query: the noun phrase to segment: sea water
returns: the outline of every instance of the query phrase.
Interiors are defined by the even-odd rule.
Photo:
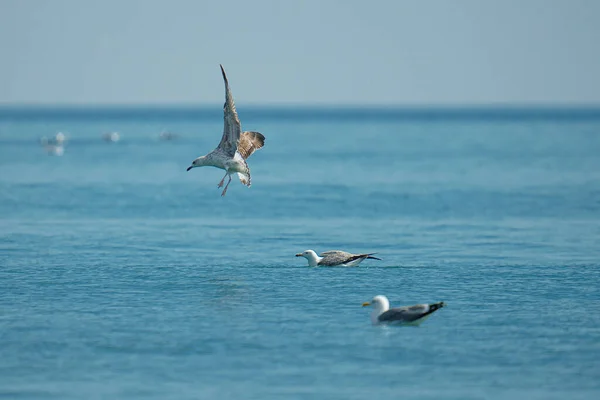
[[[244,129],[262,131],[267,144],[249,159],[253,186],[246,188],[234,178],[225,198],[217,186],[224,172],[210,167],[185,171],[193,159],[212,150],[221,139],[222,117],[219,106],[198,113],[188,110],[4,110],[0,115],[0,396],[9,399],[378,399],[600,399],[600,114],[563,111],[453,111],[249,109],[238,106]],[[442,301],[448,304],[417,328],[374,327],[361,304],[379,293],[388,296],[393,306]],[[376,252],[382,261],[366,260],[355,268],[308,268],[306,260],[293,255],[307,249]],[[41,136],[53,137],[59,130],[67,135],[63,156],[47,154],[39,142]],[[119,131],[119,142],[105,142],[101,135]],[[178,134],[172,141],[159,140],[162,130]]]

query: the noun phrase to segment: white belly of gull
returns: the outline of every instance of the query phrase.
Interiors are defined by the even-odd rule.
[[[233,159],[229,159],[224,163],[225,171],[226,169],[228,173],[244,173],[246,172],[246,168],[243,162],[239,161],[234,158]]]

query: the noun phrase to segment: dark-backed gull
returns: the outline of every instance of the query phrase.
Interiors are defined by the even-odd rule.
[[[225,72],[221,64],[221,70],[225,85],[224,124],[224,129],[222,138],[216,149],[204,156],[196,158],[187,169],[187,171],[197,167],[208,166],[216,167],[226,171],[225,175],[218,185],[219,189],[223,186],[225,178],[230,177],[221,195],[225,196],[229,185],[231,181],[231,175],[237,173],[240,180],[243,184],[249,187],[251,186],[251,179],[250,170],[245,160],[252,155],[254,151],[264,146],[265,137],[261,133],[252,131],[241,132],[241,124],[238,116]]]
[[[356,266],[365,259],[371,259],[382,260],[372,255],[377,253],[354,254],[343,251],[335,250],[323,252],[319,256],[312,250],[305,250],[304,252],[296,254],[296,257],[305,257],[308,261],[309,267],[322,266],[342,266],[347,267]]]
[[[420,304],[389,309],[389,302],[386,296],[382,295],[377,295],[369,302],[362,303],[362,307],[371,306],[374,308],[371,314],[371,320],[373,324],[387,324],[410,325],[418,325],[431,315],[432,313],[445,306],[444,302],[433,303],[429,304]]]

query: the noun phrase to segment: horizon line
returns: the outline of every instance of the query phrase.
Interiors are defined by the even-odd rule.
[[[600,110],[600,103],[546,102],[500,102],[478,103],[321,103],[317,102],[303,103],[286,102],[274,103],[241,103],[246,108],[288,108],[297,107],[307,109],[321,108],[326,109],[352,109],[361,108],[370,109],[374,108],[393,109],[439,109],[443,110],[464,109],[596,109]],[[191,103],[187,102],[177,103],[142,103],[53,103],[22,103],[0,102],[0,109],[86,109],[90,108],[105,109],[121,108],[146,109],[158,108],[162,109],[177,108],[185,109],[192,108],[203,108],[221,107],[222,102],[204,103]]]
[[[423,121],[450,120],[509,120],[513,119],[528,120],[600,120],[600,105],[580,105],[536,104],[520,105],[516,104],[442,105],[376,105],[372,104],[362,105],[308,104],[297,105],[287,104],[255,105],[244,105],[238,112],[245,120],[260,120],[258,119],[303,121],[316,120],[324,121],[331,120],[357,121],[374,120],[419,120]],[[143,118],[147,120],[182,119],[190,120],[222,118],[222,106],[213,104],[128,104],[124,105],[112,104],[79,104],[75,105],[59,104],[35,104],[24,105],[0,103],[0,121],[60,120],[73,119],[83,120],[128,119]]]

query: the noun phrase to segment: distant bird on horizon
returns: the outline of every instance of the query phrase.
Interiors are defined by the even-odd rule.
[[[117,142],[120,140],[120,136],[118,132],[107,132],[102,134],[102,139],[107,142],[112,143]]]
[[[62,132],[58,132],[55,136],[56,137],[48,139],[45,135],[41,139],[40,137],[40,142],[43,146],[48,145],[52,145],[61,146],[65,144],[66,138],[65,134]]]
[[[167,141],[177,139],[178,137],[178,135],[172,132],[168,131],[162,131],[159,135],[159,139]]]
[[[427,318],[434,312],[444,307],[446,303],[442,302],[427,304],[420,304],[409,306],[399,307],[390,309],[389,301],[385,295],[377,295],[369,302],[362,303],[362,307],[373,306],[374,308],[371,314],[371,320],[373,325],[385,324],[404,325],[412,325],[417,326]]]
[[[220,66],[225,85],[224,124],[224,129],[221,141],[216,149],[204,156],[196,158],[187,169],[187,171],[197,167],[211,166],[225,170],[226,174],[218,184],[218,188],[223,187],[225,178],[230,177],[221,195],[225,196],[229,185],[232,179],[230,176],[236,172],[242,184],[251,187],[251,178],[250,169],[246,161],[254,152],[264,146],[265,137],[261,133],[252,131],[246,131],[242,133],[240,122],[229,86],[227,76],[221,64]]]
[[[48,139],[45,135],[40,139],[40,143],[44,149],[49,155],[53,155],[62,156],[64,153],[64,145],[66,140],[66,136],[62,132],[58,132],[53,139]]]
[[[359,265],[363,260],[368,259],[382,260],[381,259],[373,256],[374,253],[354,254],[338,250],[334,250],[323,252],[319,256],[312,250],[305,250],[304,252],[296,254],[296,257],[303,257],[307,259],[310,267],[323,266],[340,266],[349,267]]]

